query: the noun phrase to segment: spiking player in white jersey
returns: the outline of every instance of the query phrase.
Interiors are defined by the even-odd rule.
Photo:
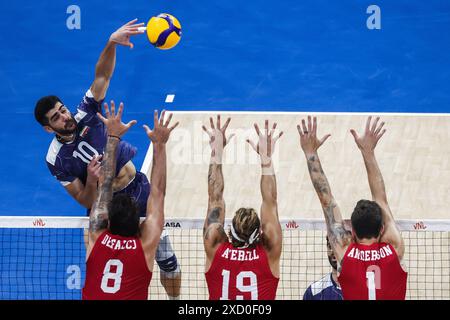
[[[97,196],[97,183],[100,172],[100,162],[106,145],[107,137],[105,125],[97,116],[97,112],[102,113],[101,106],[106,94],[115,66],[117,44],[125,46],[133,47],[129,37],[145,32],[138,30],[144,23],[136,23],[136,18],[112,33],[96,64],[94,81],[84,96],[77,108],[77,112],[73,115],[59,97],[53,95],[43,97],[38,100],[35,109],[35,118],[48,133],[54,133],[55,137],[51,143],[46,158],[47,165],[51,173],[77,202],[89,210],[92,206]],[[141,216],[145,216],[148,196],[150,192],[150,186],[146,175],[136,170],[132,160],[136,153],[136,148],[122,140],[118,146],[116,174],[112,187],[115,195],[120,194],[129,194],[136,203]],[[171,299],[179,296],[181,280],[181,271],[167,235],[164,231],[156,255],[156,259],[161,271],[161,281]]]

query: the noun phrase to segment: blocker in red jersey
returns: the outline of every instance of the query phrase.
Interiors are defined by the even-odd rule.
[[[112,186],[114,174],[116,170],[116,151],[122,136],[136,121],[131,121],[126,125],[121,122],[123,107],[122,103],[116,116],[114,102],[111,101],[111,114],[105,103],[105,119],[101,114],[97,114],[106,127],[108,133],[105,157],[103,161],[102,176],[97,197],[90,213],[89,222],[89,234],[86,252],[86,279],[82,294],[83,300],[147,300],[156,252],[164,224],[164,204],[166,185],[166,144],[171,132],[177,125],[169,127],[169,123],[172,115],[164,123],[164,110],[159,121],[156,110],[154,116],[154,129],[150,130],[146,125],[144,127],[148,136],[152,142],[154,153],[151,178],[152,190],[148,198],[146,218],[140,225],[140,217],[136,202],[127,194],[118,194],[113,196]]]
[[[351,216],[352,231],[346,229],[338,206],[333,196],[327,179],[321,165],[317,150],[331,135],[326,135],[321,139],[317,139],[317,120],[308,116],[308,126],[303,118],[301,126],[297,126],[300,136],[301,146],[305,154],[311,179],[322,206],[327,226],[327,235],[338,263],[338,280],[342,290],[344,300],[404,300],[406,293],[407,274],[401,264],[405,249],[403,239],[396,225],[391,211],[388,204],[383,178],[375,157],[375,147],[386,131],[383,127],[385,123],[378,124],[379,117],[372,123],[372,117],[368,117],[366,124],[364,135],[360,136],[353,129],[349,130],[362,154],[367,172],[369,184],[373,200],[359,200]]]
[[[276,181],[272,161],[272,156],[276,142],[284,132],[275,135],[276,122],[270,130],[268,120],[265,121],[265,132],[261,133],[257,124],[254,125],[259,138],[257,144],[247,140],[256,152],[260,155],[262,172],[260,185],[262,195],[261,220],[253,208],[241,208],[237,210],[233,218],[228,237],[224,229],[225,211],[225,203],[223,198],[224,182],[222,171],[222,157],[224,149],[231,137],[226,137],[226,131],[231,119],[227,119],[226,123],[221,127],[219,114],[215,128],[213,118],[210,118],[210,130],[203,126],[210,138],[211,154],[208,177],[208,208],[204,226],[203,239],[206,256],[205,275],[208,287],[210,300],[275,300],[280,272],[280,260],[282,245],[282,235],[281,226],[278,218]]]

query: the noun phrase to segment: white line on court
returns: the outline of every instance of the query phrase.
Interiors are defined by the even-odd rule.
[[[147,149],[147,152],[142,166],[140,172],[147,174],[148,171],[150,167],[151,159],[152,161],[153,151],[152,144],[150,143]],[[148,180],[150,180],[150,177],[148,177]]]
[[[172,103],[174,101],[175,95],[173,94],[169,94],[166,96],[165,103]]]

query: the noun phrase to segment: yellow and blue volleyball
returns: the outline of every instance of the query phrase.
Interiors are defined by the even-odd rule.
[[[146,29],[148,39],[152,45],[154,45],[156,48],[165,50],[173,48],[179,41],[181,37],[181,24],[173,15],[162,13],[157,16],[153,17],[148,21]]]

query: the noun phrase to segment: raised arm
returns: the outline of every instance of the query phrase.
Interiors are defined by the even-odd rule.
[[[105,154],[102,164],[102,175],[100,179],[100,184],[96,199],[92,207],[89,218],[89,235],[87,253],[88,256],[96,240],[102,231],[107,228],[108,222],[108,205],[112,198],[112,185],[114,178],[116,166],[116,150],[121,138],[136,121],[131,121],[127,124],[123,124],[121,121],[123,110],[123,103],[120,104],[117,114],[115,114],[115,105],[113,101],[111,101],[111,114],[109,111],[108,105],[104,103],[105,111],[105,117],[98,113],[99,118],[104,122],[107,129],[108,136]]]
[[[93,83],[91,86],[91,91],[95,100],[100,101],[104,99],[112,76],[114,71],[116,59],[116,45],[119,44],[133,48],[133,45],[130,41],[130,36],[140,34],[144,32],[137,29],[145,24],[143,23],[134,24],[138,19],[134,19],[121,27],[113,33],[111,35],[97,62],[95,70],[95,78]]]
[[[275,172],[273,167],[272,158],[276,141],[284,134],[281,132],[275,136],[275,130],[278,123],[274,123],[271,130],[269,130],[269,121],[265,120],[264,134],[262,133],[256,123],[254,125],[258,138],[257,145],[248,139],[247,141],[260,156],[261,164],[261,175],[260,186],[262,198],[261,213],[261,221],[263,233],[263,242],[269,254],[269,258],[273,261],[278,261],[281,255],[282,243],[282,232],[278,214],[277,199],[277,189]]]
[[[232,136],[226,137],[226,130],[231,120],[229,117],[222,128],[221,123],[220,114],[217,117],[216,127],[212,118],[210,118],[210,131],[204,125],[203,130],[209,135],[209,142],[211,149],[211,155],[208,173],[208,204],[207,215],[204,223],[203,234],[203,241],[207,259],[206,269],[209,269],[209,264],[213,259],[217,248],[220,243],[228,240],[224,230],[225,210],[225,203],[223,198],[224,184],[222,169],[222,161],[224,148]]]
[[[330,136],[329,134],[325,135],[321,140],[317,139],[317,120],[314,116],[312,123],[309,115],[307,127],[304,118],[302,121],[302,126],[298,125],[297,128],[300,135],[300,143],[306,157],[308,169],[312,183],[319,198],[323,211],[326,223],[329,241],[338,262],[340,263],[351,240],[351,233],[345,229],[344,224],[340,210],[332,194],[330,186],[321,165],[317,150]]]
[[[381,208],[384,226],[384,230],[380,241],[390,243],[396,251],[400,259],[402,259],[404,252],[404,241],[398,228],[388,204],[384,181],[375,156],[375,149],[378,142],[386,131],[386,129],[382,129],[385,123],[383,122],[378,126],[379,118],[378,116],[371,125],[372,118],[370,115],[367,120],[364,135],[360,137],[353,128],[350,130],[363,157],[367,173],[368,179],[373,201],[375,201]]]
[[[144,125],[146,133],[152,143],[153,149],[153,157],[151,173],[151,191],[147,203],[146,221],[141,226],[142,233],[141,237],[144,246],[156,249],[160,239],[164,224],[164,203],[166,191],[167,163],[166,165],[166,144],[172,131],[178,124],[177,121],[173,126],[169,127],[170,122],[172,118],[172,114],[169,115],[167,121],[164,122],[165,112],[163,109],[159,120],[158,113],[155,109],[154,116],[154,127],[152,131],[148,126]]]

